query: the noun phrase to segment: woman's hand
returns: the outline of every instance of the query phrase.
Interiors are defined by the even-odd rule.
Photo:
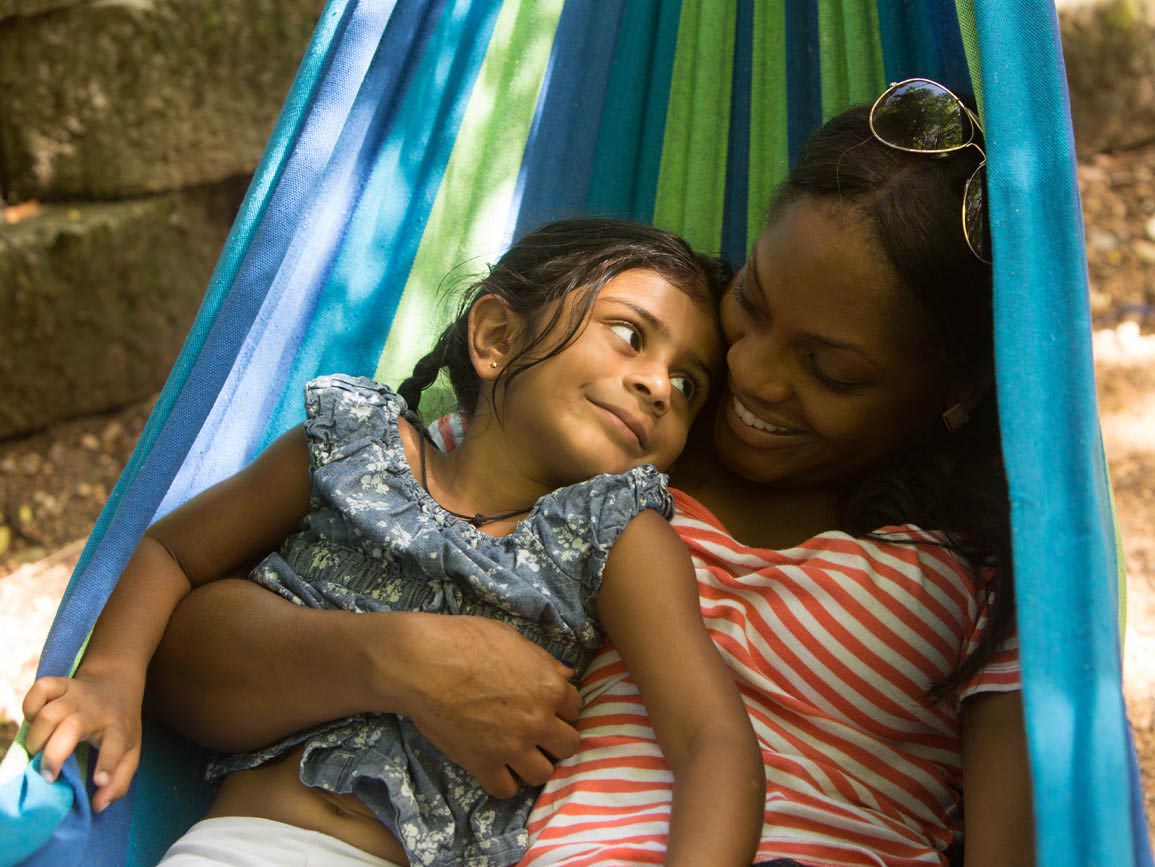
[[[409,695],[402,711],[438,749],[477,778],[487,792],[499,798],[515,795],[519,781],[542,786],[553,772],[553,761],[570,757],[578,749],[579,737],[572,725],[580,709],[580,696],[567,679],[572,671],[504,623],[479,617],[417,614],[403,628],[412,631],[411,647],[414,651],[409,668]]]
[[[431,742],[478,779],[491,795],[508,796],[516,789],[514,775],[530,784],[542,783],[552,771],[551,759],[567,758],[575,752],[579,739],[572,725],[581,704],[577,692],[568,682],[568,669],[503,623],[474,617],[404,612],[363,614],[302,608],[246,580],[220,580],[192,592],[176,609],[149,672],[149,708],[192,739],[219,751],[252,750],[299,730],[356,713],[389,712],[407,715]]]
[[[23,702],[23,713],[30,722],[25,744],[30,755],[42,752],[41,772],[48,781],[55,780],[64,762],[82,741],[100,748],[93,776],[97,789],[92,801],[93,811],[98,812],[125,795],[139,763],[141,739],[141,690],[127,685],[123,677],[89,677],[81,669],[74,678],[44,677],[35,682]]]

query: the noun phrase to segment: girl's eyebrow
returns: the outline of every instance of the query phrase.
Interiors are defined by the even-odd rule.
[[[604,300],[629,308],[652,329],[664,339],[673,340],[673,334],[668,325],[657,317],[649,310],[630,301],[612,296],[605,296]],[[697,352],[690,352],[692,366],[698,370],[705,379],[707,383],[712,382],[712,368]]]

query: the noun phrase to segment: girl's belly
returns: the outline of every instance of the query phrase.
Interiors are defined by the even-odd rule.
[[[404,865],[409,864],[403,848],[396,838],[355,796],[335,794],[304,785],[298,777],[303,745],[256,769],[232,773],[225,778],[205,818],[240,816],[264,818],[327,834],[373,855]]]

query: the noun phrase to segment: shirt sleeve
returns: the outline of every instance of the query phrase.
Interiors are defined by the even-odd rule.
[[[313,470],[353,454],[369,443],[380,443],[405,409],[404,400],[389,387],[366,378],[335,374],[316,378],[305,386],[306,419],[304,426]]]
[[[667,519],[673,517],[673,500],[668,488],[668,477],[650,465],[643,465],[617,475],[604,474],[560,490],[551,497],[549,508],[542,513],[540,526],[545,549],[560,569],[581,581],[585,592],[591,597],[597,594],[609,552],[631,520],[646,509],[654,509]]]
[[[989,661],[961,686],[958,696],[960,701],[982,693],[1019,691],[1021,687],[1021,675],[1017,632],[1012,626],[1012,631],[995,649]],[[986,633],[989,623],[989,610],[994,597],[992,592],[987,598],[980,610],[975,627],[967,643],[965,654],[971,654]]]

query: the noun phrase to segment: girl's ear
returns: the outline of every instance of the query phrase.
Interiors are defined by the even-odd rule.
[[[479,297],[471,307],[468,320],[468,334],[470,355],[475,371],[482,381],[491,382],[496,379],[516,349],[521,332],[521,318],[508,305],[505,300],[494,294],[486,294]]]

